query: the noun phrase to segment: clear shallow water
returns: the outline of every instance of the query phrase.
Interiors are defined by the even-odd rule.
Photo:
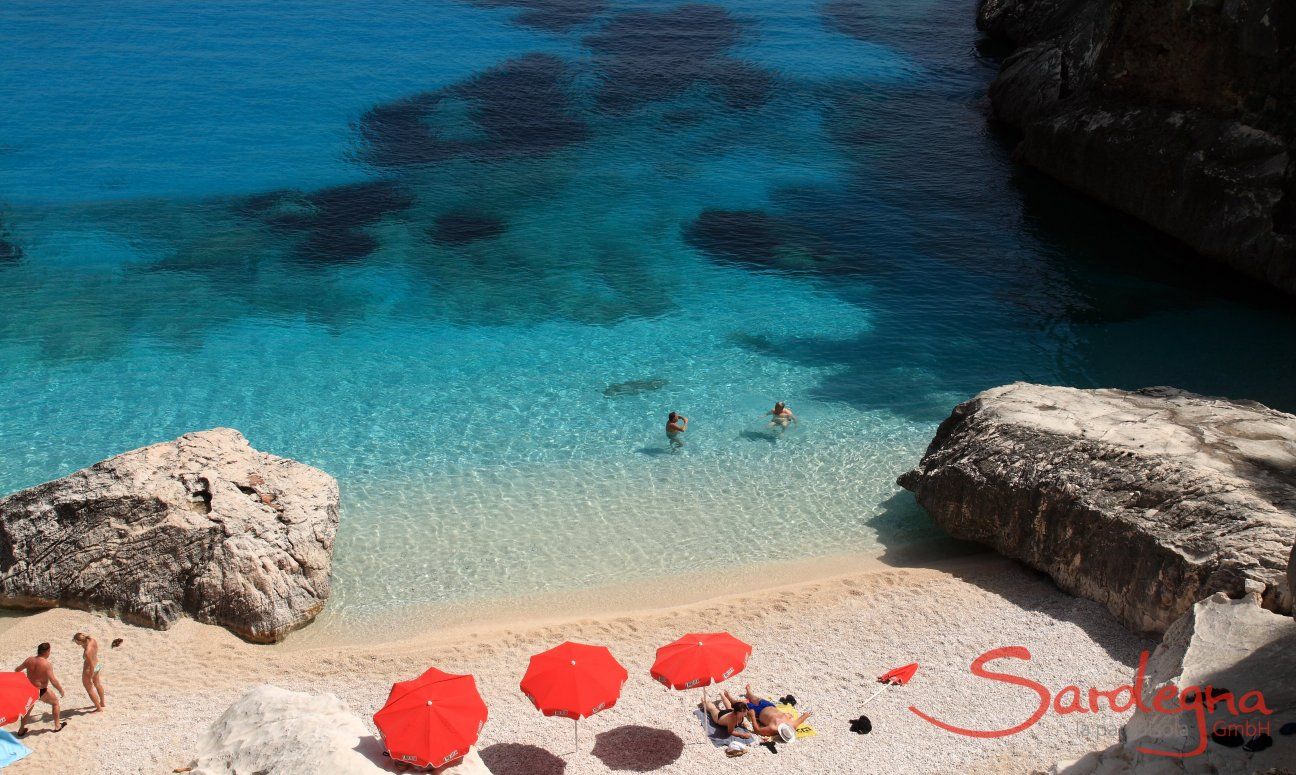
[[[344,498],[332,612],[344,618],[411,604],[474,600],[631,581],[741,558],[755,563],[930,542],[932,525],[894,485],[956,401],[1014,378],[1082,386],[1172,384],[1296,409],[1296,321],[1279,302],[1212,277],[1173,246],[1010,165],[1005,142],[986,127],[981,97],[995,64],[979,52],[966,2],[597,3],[582,0],[418,3],[114,4],[111,9],[18,2],[0,8],[0,66],[14,86],[0,94],[0,215],[9,249],[0,256],[0,492],[28,486],[138,445],[221,424],[241,429],[256,446],[319,466],[339,478]],[[786,398],[804,422],[783,437],[770,436],[759,415]],[[671,408],[693,418],[684,451],[670,455],[661,428]],[[607,391],[612,384],[655,380],[655,389]]]

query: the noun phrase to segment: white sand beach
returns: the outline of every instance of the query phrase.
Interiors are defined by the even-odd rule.
[[[231,703],[254,685],[269,683],[297,691],[335,693],[368,722],[393,681],[413,677],[428,666],[475,675],[491,714],[477,747],[496,775],[623,772],[702,773],[722,769],[756,773],[880,773],[1031,772],[1116,742],[1122,715],[1057,715],[1051,712],[1032,728],[1010,737],[974,740],[937,729],[908,710],[909,705],[965,728],[1002,729],[1022,722],[1039,700],[1029,689],[972,677],[968,664],[984,651],[1001,646],[1024,645],[1033,654],[1029,663],[1004,659],[993,667],[1037,680],[1055,691],[1068,684],[1109,689],[1131,680],[1140,650],[1155,644],[1127,633],[1099,604],[1068,596],[1040,575],[995,555],[976,555],[912,568],[878,568],[825,579],[632,614],[460,627],[396,641],[364,643],[299,638],[271,647],[246,644],[222,629],[184,621],[168,632],[145,630],[82,611],[53,610],[13,620],[0,633],[0,660],[12,667],[44,639],[54,643],[53,662],[66,689],[67,729],[51,734],[48,716],[36,722],[26,742],[34,752],[9,773],[164,773],[189,764],[201,733]],[[760,747],[732,761],[706,739],[691,711],[701,692],[671,692],[647,677],[655,649],[687,631],[729,630],[755,647],[748,669],[725,686],[737,691],[748,681],[759,694],[794,694],[820,734],[771,753]],[[529,656],[568,639],[607,645],[631,673],[618,705],[582,723],[582,749],[571,756],[572,723],[536,713],[517,688]],[[76,630],[90,631],[104,643],[108,709],[93,715],[80,684],[80,653],[69,640]],[[861,707],[882,671],[916,660],[922,666],[912,683]],[[865,711],[874,724],[871,735],[853,734],[848,723]],[[117,636],[126,640],[117,650],[106,647]]]

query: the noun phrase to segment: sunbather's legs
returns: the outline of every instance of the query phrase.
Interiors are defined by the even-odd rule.
[[[719,708],[708,698],[704,697],[701,704],[704,711],[713,723],[718,726],[721,725],[719,713]]]

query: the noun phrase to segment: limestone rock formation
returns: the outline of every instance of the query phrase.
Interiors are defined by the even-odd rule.
[[[989,92],[996,116],[1023,132],[1016,157],[1068,185],[1147,222],[1198,251],[1289,292],[1296,292],[1296,7],[1285,0],[1182,0],[1173,3],[1136,0],[979,0],[977,25],[993,38],[1015,47]]]
[[[200,739],[197,756],[191,764],[193,775],[236,775],[240,773],[274,773],[278,775],[368,775],[391,772],[410,772],[409,768],[384,758],[382,746],[362,720],[333,694],[314,695],[290,691],[269,684],[254,688],[228,708]],[[455,765],[438,771],[458,775],[490,775],[475,748]]]
[[[1120,743],[1076,760],[1057,764],[1052,771],[1064,775],[1094,775],[1129,772],[1173,773],[1260,773],[1291,772],[1296,766],[1296,739],[1279,735],[1279,728],[1296,719],[1296,661],[1290,657],[1296,646],[1296,622],[1261,608],[1258,595],[1250,594],[1234,601],[1222,592],[1194,605],[1189,612],[1171,626],[1148,662],[1145,684],[1140,687],[1143,703],[1122,728]],[[1234,731],[1246,741],[1266,733],[1273,739],[1272,746],[1255,751],[1208,742],[1203,746],[1196,711],[1169,714],[1155,712],[1155,695],[1169,687],[1191,704],[1196,696],[1191,687],[1210,687],[1211,696],[1220,698],[1211,711],[1203,710],[1205,730]],[[1253,692],[1259,692],[1270,715],[1255,709]],[[1180,699],[1162,703],[1167,708],[1180,707]],[[1232,705],[1222,697],[1226,690],[1232,697]]]
[[[203,622],[225,626],[250,641],[272,642],[313,619],[330,595],[330,564],[338,517],[339,492],[336,480],[316,468],[255,450],[237,430],[214,429],[124,453],[62,478],[0,498],[0,606],[12,608],[71,607],[108,612],[136,624],[165,629],[185,614]]]
[[[1289,559],[1287,572],[1289,587],[1293,596],[1293,600],[1296,600],[1296,546],[1294,546],[1293,551]],[[1296,607],[1296,602],[1293,606]]]
[[[1294,597],[1286,575],[1296,529],[1296,417],[1250,402],[1204,397],[1171,388],[1083,390],[1018,383],[989,390],[956,407],[939,429],[918,466],[898,480],[947,532],[960,539],[979,541],[1049,574],[1063,590],[1104,603],[1124,624],[1140,632],[1162,632],[1196,602],[1220,590],[1236,597],[1253,588],[1261,593],[1265,608],[1290,614]]]

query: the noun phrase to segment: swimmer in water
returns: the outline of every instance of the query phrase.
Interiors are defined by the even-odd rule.
[[[792,423],[796,423],[797,419],[790,409],[788,409],[785,403],[780,401],[775,404],[774,408],[766,413],[767,416],[773,416],[769,427],[774,428],[786,429]]]
[[[666,428],[666,434],[672,447],[677,449],[683,446],[684,442],[679,438],[687,429],[689,419],[673,411],[669,413]]]

